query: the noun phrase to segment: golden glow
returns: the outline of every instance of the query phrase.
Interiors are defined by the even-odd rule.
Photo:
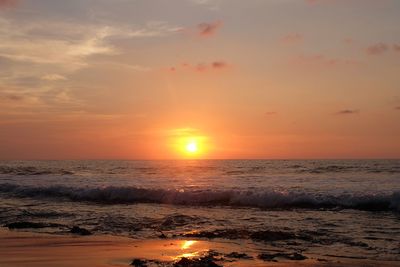
[[[183,241],[180,246],[181,250],[185,250],[181,254],[175,257],[173,257],[173,259],[178,260],[184,257],[185,258],[189,258],[198,257],[201,251],[199,251],[195,248],[191,248],[199,241],[186,240],[188,241]]]
[[[196,241],[184,241],[181,247],[183,250],[190,248],[190,247],[196,243],[198,242]]]
[[[199,131],[191,128],[183,128],[181,129],[177,129],[171,130],[171,137],[170,141],[172,151],[177,154],[177,156],[185,158],[202,158],[206,157],[210,149],[210,145],[208,137],[199,134]]]

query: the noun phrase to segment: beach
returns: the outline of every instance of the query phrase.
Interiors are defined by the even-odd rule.
[[[382,160],[306,161],[229,160],[206,160],[202,161],[33,161],[3,162],[0,166],[0,217],[1,233],[0,266],[128,266],[133,262],[138,266],[217,266],[210,263],[224,266],[398,266],[400,261],[399,191],[399,162]]]
[[[175,239],[167,240],[158,239],[150,240],[141,240],[105,235],[84,237],[67,235],[52,235],[41,233],[33,233],[0,229],[0,266],[5,267],[46,267],[55,266],[64,267],[75,266],[79,267],[90,266],[100,267],[123,266],[130,266],[135,259],[140,259],[144,264],[136,266],[175,266],[183,258],[198,258],[212,251],[216,260],[212,261],[221,266],[294,266],[400,266],[397,262],[369,261],[333,258],[319,259],[312,258],[299,261],[281,259],[277,258],[276,262],[257,259],[257,249],[245,246],[239,242],[216,242]],[[235,258],[227,256],[233,252],[246,253],[250,259]],[[181,265],[185,266],[201,266],[199,265]]]

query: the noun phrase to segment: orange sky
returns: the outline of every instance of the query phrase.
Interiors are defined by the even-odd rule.
[[[0,159],[160,159],[183,158],[400,158],[400,1],[394,0],[171,0],[134,1],[112,0],[0,0]],[[200,152],[192,155],[182,151],[188,138],[197,138]]]

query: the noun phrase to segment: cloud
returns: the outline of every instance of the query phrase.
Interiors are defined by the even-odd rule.
[[[281,38],[281,42],[285,44],[298,44],[303,42],[304,40],[304,36],[302,34],[296,33],[291,33],[286,35]]]
[[[400,106],[398,106],[394,108],[397,110],[400,110]]]
[[[379,55],[384,53],[388,51],[389,50],[389,46],[387,44],[383,43],[379,43],[372,45],[367,48],[366,51],[369,55]]]
[[[63,76],[58,74],[47,74],[41,77],[42,80],[52,81],[55,81],[66,80],[66,77]]]
[[[95,55],[103,54],[107,55],[116,54],[115,48],[106,42],[106,38],[110,36],[110,30],[106,27],[87,26],[87,27],[65,23],[32,23],[28,26],[24,25],[18,25],[12,21],[0,20],[0,28],[3,28],[0,32],[0,38],[2,41],[0,44],[0,56],[6,58],[15,62],[35,64],[37,69],[39,65],[45,65],[60,69],[64,71],[73,71],[81,68],[87,65],[86,58]],[[43,36],[32,34],[35,29],[41,29],[56,33],[66,31],[66,37],[50,36]],[[71,33],[71,38],[67,35]],[[30,42],[25,41],[30,39]]]
[[[265,116],[273,116],[279,114],[277,112],[273,111],[267,111],[269,112],[265,112]]]
[[[168,70],[171,72],[176,72],[180,70],[189,70],[203,73],[208,71],[215,70],[220,70],[229,68],[229,64],[224,61],[212,61],[214,62],[206,63],[200,63],[194,64],[186,63],[182,63],[180,67],[174,66],[169,67]]]
[[[33,94],[31,98],[25,97],[24,101],[20,101],[34,106],[46,102],[51,106],[57,105],[61,102],[70,105],[80,104],[78,95],[68,92],[69,88],[75,81],[59,84],[73,73],[89,67],[104,66],[117,69],[123,68],[130,71],[143,72],[151,70],[150,68],[122,60],[111,56],[123,53],[116,44],[120,44],[116,40],[139,38],[156,38],[170,35],[176,32],[177,27],[169,25],[163,22],[149,22],[143,27],[135,27],[128,25],[117,27],[117,25],[109,26],[61,21],[51,21],[41,18],[28,24],[15,19],[0,17],[0,85],[7,88],[7,92],[11,94],[15,92],[27,94]],[[57,94],[50,99],[48,95]]]
[[[201,23],[198,25],[197,26],[197,32],[199,36],[204,37],[210,37],[215,35],[218,30],[222,27],[222,22],[220,21],[214,21],[216,22],[206,23]]]
[[[227,68],[228,66],[228,64],[226,62],[222,61],[214,61],[216,62],[212,62],[211,66],[216,69],[220,69]]]
[[[343,109],[345,110],[341,110],[335,113],[337,115],[349,115],[358,114],[359,112],[359,110],[353,109]]]
[[[20,95],[12,94],[7,94],[3,96],[4,99],[12,101],[20,101],[24,99],[24,97]]]
[[[392,45],[381,42],[367,47],[366,52],[370,55],[379,55],[383,54],[392,50],[395,52],[400,52],[400,44],[394,44]]]
[[[10,21],[0,18],[0,57],[19,62],[32,63],[39,65],[54,65],[58,68],[68,72],[77,70],[88,65],[88,58],[95,55],[115,55],[120,53],[117,47],[113,46],[111,41],[116,38],[120,39],[147,38],[160,37],[170,35],[178,32],[180,28],[175,26],[171,26],[163,22],[149,22],[144,27],[136,28],[115,25],[113,26],[91,25],[83,25],[67,22],[57,22],[39,21],[33,22],[28,25],[22,24],[18,24],[18,21]],[[31,40],[29,43],[25,40]]]

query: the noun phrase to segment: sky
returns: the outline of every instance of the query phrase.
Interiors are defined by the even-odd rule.
[[[395,0],[69,0],[0,0],[0,159],[169,159],[188,158],[235,159],[400,158],[400,1]],[[190,156],[182,148],[193,139],[200,152]]]

